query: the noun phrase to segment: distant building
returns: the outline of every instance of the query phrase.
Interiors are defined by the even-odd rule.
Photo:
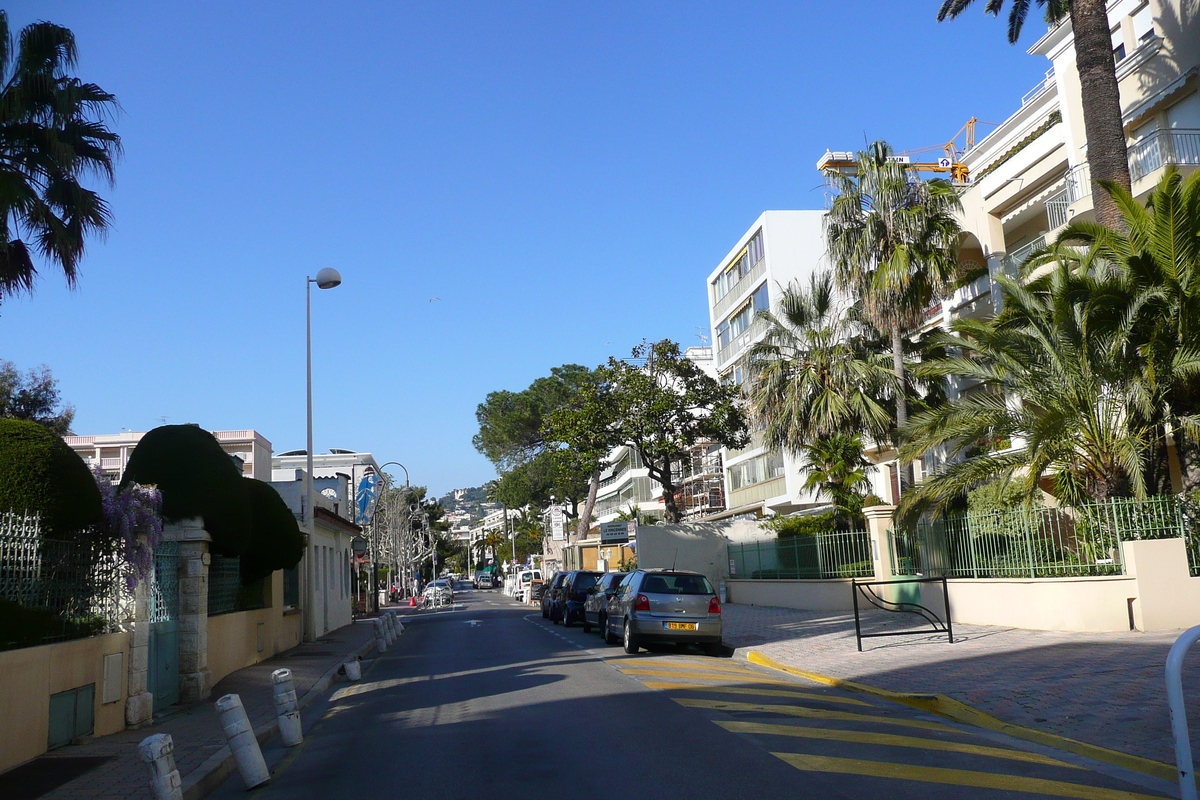
[[[104,474],[117,482],[121,479],[131,453],[146,433],[129,431],[123,433],[80,436],[64,436],[64,441],[91,467],[100,466]],[[243,475],[265,481],[271,481],[271,465],[272,443],[255,430],[211,431],[225,451],[238,460]]]

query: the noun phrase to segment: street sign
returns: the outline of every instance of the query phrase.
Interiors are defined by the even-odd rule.
[[[367,550],[367,541],[364,537],[358,536],[360,537],[354,537],[351,542],[352,550],[355,556],[361,557],[365,555]]]
[[[636,522],[631,521],[627,522],[609,522],[600,524],[600,540],[601,544],[618,544],[628,542],[631,536],[636,535]]]
[[[565,531],[563,509],[561,505],[553,505],[550,510],[551,516],[551,525],[552,539],[555,541],[565,541]]]

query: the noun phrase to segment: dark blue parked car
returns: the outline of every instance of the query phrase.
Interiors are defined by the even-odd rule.
[[[556,621],[561,620],[565,627],[571,627],[573,623],[584,619],[584,605],[588,596],[588,590],[595,586],[602,573],[595,571],[587,571],[581,570],[568,573],[563,583],[562,588],[555,601],[557,607],[551,613],[551,619]]]

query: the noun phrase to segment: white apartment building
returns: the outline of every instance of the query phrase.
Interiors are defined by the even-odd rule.
[[[746,378],[746,360],[749,348],[766,334],[766,325],[756,317],[760,310],[777,311],[781,293],[790,283],[805,285],[812,274],[829,268],[823,230],[824,211],[818,210],[765,211],[747,230],[707,278],[707,294],[715,354],[715,368],[719,377],[741,385]],[[722,450],[726,507],[722,515],[789,513],[821,504],[814,494],[802,488],[801,463],[795,456],[769,447],[756,435],[746,448],[736,451]],[[886,480],[881,478],[875,493],[886,490]]]
[[[371,453],[345,449],[331,448],[328,453],[313,453],[313,472],[314,486],[320,484],[321,479],[343,477],[345,481],[325,483],[318,491],[335,504],[341,515],[360,524],[366,521],[360,517],[356,499],[358,490],[365,476],[381,474],[381,469]],[[271,460],[273,481],[292,481],[307,468],[307,455],[305,450],[292,450],[274,456]]]
[[[977,260],[993,276],[1002,270],[1011,273],[1030,253],[1052,241],[1066,223],[1075,217],[1094,219],[1091,179],[1071,24],[1065,21],[1051,29],[1027,51],[1050,60],[1045,79],[1026,94],[1019,109],[960,158],[970,171],[970,186],[962,193],[966,239],[963,257]],[[1115,0],[1108,8],[1134,196],[1143,200],[1160,179],[1167,164],[1176,164],[1185,174],[1200,165],[1200,27],[1194,11],[1183,11],[1179,0]],[[989,295],[990,282],[981,279],[962,293],[961,302]],[[953,302],[943,309],[946,323],[959,312]]]
[[[146,432],[125,431],[115,434],[77,436],[69,435],[62,438],[91,467],[100,466],[104,474],[116,481],[121,479],[130,455]],[[243,475],[265,481],[271,481],[271,466],[272,444],[261,434],[254,430],[211,431],[226,452],[240,460]]]

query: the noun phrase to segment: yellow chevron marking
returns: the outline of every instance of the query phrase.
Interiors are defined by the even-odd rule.
[[[739,668],[704,662],[685,662],[659,661],[647,659],[640,659],[634,660],[610,659],[605,662],[620,669],[628,668],[632,669],[649,668],[658,669],[673,668],[706,671],[715,671],[763,677],[768,677],[770,673],[762,671]]]
[[[906,780],[981,788],[989,788],[1087,800],[1162,800],[1162,796],[1148,795],[1126,791],[1038,778],[953,769],[851,759],[782,753],[772,754],[800,770],[874,777],[896,780]]]
[[[955,730],[939,723],[880,716],[811,708],[801,706],[778,704],[756,704],[726,701],[719,701],[685,698],[671,698],[677,703],[688,707],[727,711],[743,711],[773,713],[806,718],[816,719],[864,722],[917,728],[929,730],[950,731]]]
[[[757,683],[774,685],[797,686],[794,682],[761,677],[751,680],[718,673],[707,673],[658,669],[629,668],[618,670],[627,675],[634,676],[649,676],[683,678],[691,678],[709,680],[716,680],[737,681],[743,683]]]
[[[849,698],[816,694],[798,691],[722,686],[716,686],[680,683],[654,682],[643,682],[647,688],[669,691],[674,690],[698,691],[759,696],[783,697],[859,706],[872,707],[869,703]]]
[[[715,721],[718,725],[732,732],[790,736],[802,738],[818,739],[955,752],[1078,769],[1082,768],[1062,761],[1038,754],[1023,751],[882,733],[806,727],[786,725],[730,721]]]

